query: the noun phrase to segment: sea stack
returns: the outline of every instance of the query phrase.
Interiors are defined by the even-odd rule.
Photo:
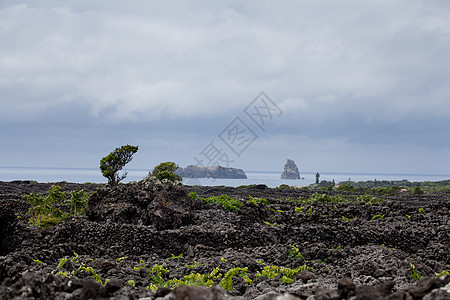
[[[293,160],[289,159],[287,159],[287,161],[284,167],[284,171],[281,175],[281,179],[300,179],[300,174],[298,168]]]

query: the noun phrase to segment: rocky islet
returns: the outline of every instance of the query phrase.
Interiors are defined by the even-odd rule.
[[[212,178],[233,179],[247,179],[247,176],[243,170],[237,168],[218,166],[209,166],[189,165],[188,167],[182,168],[177,169],[175,173],[180,176],[184,178]]]
[[[293,160],[289,159],[287,159],[286,163],[284,166],[284,170],[282,174],[281,175],[281,179],[300,179],[300,173],[297,166]]]

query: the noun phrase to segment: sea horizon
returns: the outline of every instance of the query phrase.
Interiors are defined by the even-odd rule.
[[[0,167],[0,181],[8,182],[16,180],[32,180],[41,183],[54,183],[63,181],[77,183],[106,183],[107,181],[98,168],[78,168],[46,167]],[[280,178],[282,171],[275,171],[251,170],[246,172],[248,179],[192,178],[183,178],[183,184],[190,185],[221,186],[221,185],[234,187],[242,185],[259,184],[264,184],[270,187],[274,187],[284,184],[292,186],[306,186],[314,183],[316,179],[315,175],[317,171],[300,171],[302,179],[296,180],[282,179]],[[450,175],[446,174],[430,174],[386,173],[354,172],[338,172],[325,171],[319,172],[320,180],[335,181],[335,183],[349,180],[356,181],[381,180],[396,181],[407,180],[411,182],[437,181],[450,179]],[[128,172],[127,177],[122,181],[125,183],[132,181],[138,181],[143,179],[149,174],[149,169],[124,169],[123,172]]]

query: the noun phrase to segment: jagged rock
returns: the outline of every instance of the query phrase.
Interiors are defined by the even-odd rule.
[[[243,170],[235,168],[218,166],[210,166],[208,167],[196,165],[190,165],[185,168],[179,168],[175,173],[184,178],[212,178],[235,179],[247,179],[247,176]]]
[[[289,159],[287,159],[287,161],[284,167],[284,171],[281,175],[281,179],[300,179],[300,174],[298,168],[293,160]]]
[[[131,224],[136,225],[154,225],[158,230],[179,228],[178,227],[192,223],[190,209],[190,207],[193,202],[188,199],[185,187],[167,180],[160,181],[154,177],[150,176],[144,180],[136,184],[124,185],[120,185],[116,187],[99,190],[90,197],[86,210],[86,214],[90,221],[102,222],[106,221],[110,222]]]

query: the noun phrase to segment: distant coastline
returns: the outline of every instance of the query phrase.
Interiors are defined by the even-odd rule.
[[[57,182],[64,181],[78,183],[92,182],[95,183],[105,183],[106,179],[101,174],[99,168],[72,168],[32,167],[0,167],[0,181],[27,180],[33,180],[39,182]],[[278,179],[282,171],[260,171],[246,171],[248,179],[219,179],[205,178],[197,179],[190,183],[185,181],[184,184],[218,186],[222,185],[229,186],[235,186],[254,184],[265,184],[270,187],[275,187],[284,184],[300,186],[305,186],[315,182],[315,172],[311,171],[302,171],[302,176],[306,179],[294,180],[284,180]],[[322,171],[320,179],[331,181],[334,179],[336,183],[350,179],[354,181],[381,180],[401,180],[405,179],[411,182],[437,181],[450,179],[450,175],[440,174],[395,174],[344,172],[328,172]],[[149,169],[123,169],[129,173],[124,182],[134,181],[138,181],[144,178],[148,175]]]

